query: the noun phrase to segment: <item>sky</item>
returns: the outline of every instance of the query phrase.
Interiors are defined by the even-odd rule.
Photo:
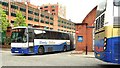
[[[36,6],[41,6],[43,4],[47,4],[48,3],[53,4],[57,4],[57,1],[59,4],[63,4],[61,5],[66,6],[66,18],[67,20],[72,19],[70,20],[76,23],[81,23],[88,13],[98,4],[98,0],[30,0],[31,4],[38,5]]]

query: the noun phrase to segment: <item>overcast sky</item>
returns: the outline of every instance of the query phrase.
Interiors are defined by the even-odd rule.
[[[39,6],[43,4],[51,3],[52,4],[57,4],[57,2],[60,4],[64,5],[65,7],[66,5],[66,19],[70,19],[74,22],[77,23],[81,23],[82,21],[89,12],[95,7],[98,2],[98,0],[30,0],[32,4],[36,5],[40,5]]]

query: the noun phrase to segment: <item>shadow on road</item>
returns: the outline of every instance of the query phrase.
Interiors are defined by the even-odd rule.
[[[109,68],[113,66],[113,68],[120,68],[120,64],[114,64],[110,63],[112,64],[98,64],[99,67],[104,68]]]

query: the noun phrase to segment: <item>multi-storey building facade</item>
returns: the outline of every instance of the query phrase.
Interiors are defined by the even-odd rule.
[[[19,11],[21,11],[22,15],[25,17],[27,25],[28,24],[30,24],[39,26],[41,28],[46,29],[59,31],[68,32],[72,33],[75,32],[75,27],[74,23],[70,21],[60,17],[58,15],[54,14],[44,11],[41,10],[39,6],[37,6],[33,5],[28,2],[11,2],[8,0],[3,0],[5,1],[0,1],[0,5],[1,4],[4,11],[6,12],[8,21],[10,22],[8,23],[11,23],[12,28],[13,26],[14,20],[16,16],[16,12]]]
[[[58,4],[52,4],[48,3],[50,4],[44,4],[41,6],[40,7],[41,11],[43,11],[53,14],[51,15],[56,15],[63,18],[66,18],[66,7],[62,5],[57,3]]]

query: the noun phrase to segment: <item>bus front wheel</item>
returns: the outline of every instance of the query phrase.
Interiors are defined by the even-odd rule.
[[[44,53],[44,47],[39,47],[38,52],[38,54],[43,55]]]

